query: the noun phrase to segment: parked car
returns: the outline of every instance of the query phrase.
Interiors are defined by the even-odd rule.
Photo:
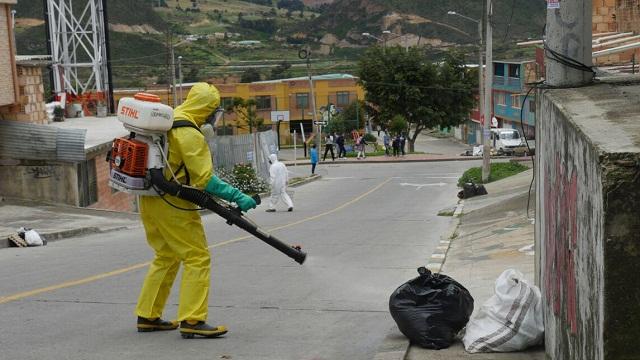
[[[496,151],[498,155],[514,155],[517,151],[521,151],[522,147],[526,145],[522,136],[518,130],[513,128],[492,128],[491,131],[491,142],[492,146]]]

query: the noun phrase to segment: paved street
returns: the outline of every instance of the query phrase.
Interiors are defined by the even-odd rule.
[[[210,321],[228,325],[230,333],[220,340],[182,340],[177,332],[141,334],[135,331],[134,307],[147,264],[152,257],[141,228],[63,240],[38,248],[0,250],[0,317],[3,323],[0,341],[3,359],[165,359],[174,358],[207,359],[371,359],[384,338],[395,325],[388,312],[388,297],[395,288],[416,274],[415,269],[425,263],[450,224],[451,218],[435,216],[438,211],[456,204],[456,180],[467,167],[478,166],[478,162],[441,162],[437,163],[324,165],[324,179],[294,189],[295,212],[264,213],[265,204],[250,214],[256,222],[286,242],[301,245],[309,255],[306,263],[301,266],[262,243],[225,224],[215,215],[205,216],[205,225],[213,253],[212,289],[210,301]],[[177,287],[175,286],[164,316],[171,318],[176,312]],[[289,168],[295,174],[308,174],[309,167]]]

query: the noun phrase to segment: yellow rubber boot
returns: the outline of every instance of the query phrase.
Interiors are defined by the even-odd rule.
[[[153,319],[149,319],[141,317],[138,317],[137,322],[137,326],[138,332],[150,332],[157,331],[174,330],[178,328],[178,321],[165,321],[159,318]]]
[[[180,327],[180,332],[182,337],[186,339],[189,338],[194,338],[196,335],[208,338],[215,338],[223,335],[227,333],[228,331],[226,327],[221,325],[215,326],[211,326],[207,324],[203,321],[192,321],[186,320],[181,322]]]

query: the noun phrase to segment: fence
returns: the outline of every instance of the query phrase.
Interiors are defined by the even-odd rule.
[[[228,169],[232,169],[234,165],[243,163],[245,164],[250,163],[255,164],[256,174],[264,179],[269,179],[269,167],[268,158],[270,154],[277,153],[277,135],[273,130],[250,134],[230,136],[217,136],[212,139],[209,144],[213,155],[214,166]],[[254,138],[255,140],[255,150],[254,147]]]

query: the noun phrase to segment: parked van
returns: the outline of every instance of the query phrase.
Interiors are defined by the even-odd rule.
[[[523,146],[525,146],[524,138],[517,129],[511,128],[492,128],[491,131],[491,142],[492,146],[496,151],[500,155],[513,155],[516,151],[521,150]]]

